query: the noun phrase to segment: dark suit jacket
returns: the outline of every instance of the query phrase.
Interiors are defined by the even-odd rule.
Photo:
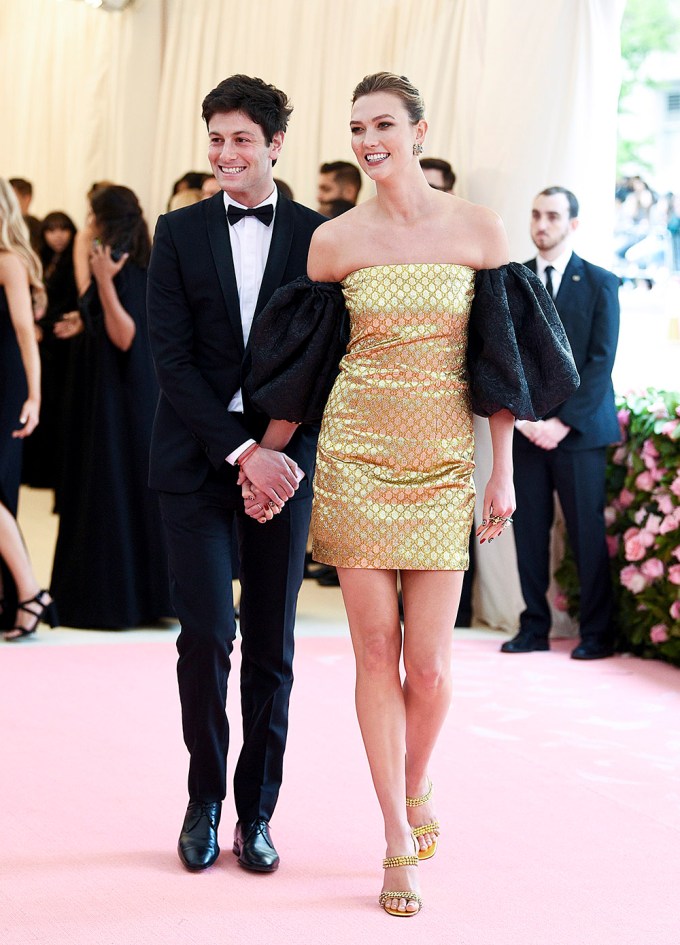
[[[149,485],[154,489],[182,494],[200,489],[212,466],[217,470],[225,468],[225,457],[250,437],[260,440],[269,418],[255,412],[244,397],[244,414],[229,412],[228,405],[248,374],[249,352],[244,346],[238,294],[222,192],[209,199],[159,217],[148,274],[148,323],[155,365],[161,390],[152,434]],[[277,288],[306,273],[308,249],[313,230],[326,219],[319,214],[279,195],[270,250],[257,304],[255,318]],[[318,428],[303,425],[295,434],[285,452],[308,474],[294,497],[301,498],[310,494]],[[236,472],[230,468],[227,475],[235,490]]]
[[[572,253],[560,284],[555,303],[569,340],[580,381],[579,389],[550,416],[556,416],[572,428],[557,449],[578,450],[602,447],[619,440],[620,436],[611,377],[617,346],[619,327],[618,279],[613,273],[592,264]],[[536,258],[525,262],[526,266],[536,272]]]

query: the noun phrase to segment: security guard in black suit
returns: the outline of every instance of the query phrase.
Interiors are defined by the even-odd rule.
[[[581,381],[578,390],[552,414],[537,422],[519,421],[513,447],[517,503],[514,524],[520,582],[525,604],[518,634],[500,648],[505,653],[521,653],[549,649],[550,609],[546,597],[550,579],[550,535],[554,517],[554,492],[559,496],[569,539],[576,560],[580,583],[580,644],[572,651],[572,658],[586,660],[608,657],[613,654],[612,593],[604,524],[606,448],[620,437],[611,376],[619,332],[618,280],[615,275],[578,257],[571,249],[571,239],[578,225],[578,201],[565,187],[549,187],[534,199],[531,217],[531,237],[538,250],[537,257],[525,263],[546,283],[566,330]]]

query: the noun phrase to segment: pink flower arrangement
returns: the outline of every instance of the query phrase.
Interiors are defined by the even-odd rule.
[[[631,506],[635,498],[634,494],[628,489],[624,488],[619,494],[618,500],[620,508],[624,510]]]
[[[648,584],[647,580],[638,567],[634,565],[630,565],[623,568],[620,573],[620,579],[621,585],[634,594],[638,594],[646,588]]]
[[[640,568],[641,573],[648,579],[651,581],[657,580],[664,576],[665,570],[664,563],[658,558],[649,558],[643,562]]]
[[[617,621],[621,629],[621,644],[642,655],[660,656],[680,666],[680,474],[680,393],[651,390],[632,391],[617,400],[622,441],[610,448],[607,472],[607,503],[604,514],[616,601]],[[562,590],[566,593],[568,610],[573,615],[578,614],[579,594],[578,579],[572,555],[567,546],[564,559],[555,574]]]
[[[635,480],[635,484],[637,489],[648,492],[652,492],[656,484],[655,478],[652,472],[646,470],[638,475]]]
[[[668,639],[668,627],[664,624],[660,623],[653,626],[650,630],[650,638],[652,642],[656,644],[665,643]]]

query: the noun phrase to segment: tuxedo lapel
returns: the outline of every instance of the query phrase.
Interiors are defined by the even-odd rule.
[[[582,284],[583,270],[583,261],[573,251],[560,283],[560,286],[555,301],[559,311],[559,303],[566,309],[578,304],[578,299],[581,294],[579,290]]]
[[[281,287],[294,233],[293,210],[291,202],[280,194],[278,198],[271,244],[261,284],[255,311],[255,318],[277,288]]]
[[[243,334],[239,298],[227,221],[222,191],[207,201],[207,220],[209,240],[216,268],[230,323],[242,354],[244,349]]]

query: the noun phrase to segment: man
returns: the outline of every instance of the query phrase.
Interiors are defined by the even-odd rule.
[[[28,228],[31,245],[34,251],[39,255],[42,248],[41,221],[30,213],[30,206],[33,196],[33,187],[31,182],[22,178],[13,178],[8,181],[15,192],[23,218]]]
[[[311,486],[318,429],[299,426],[284,453],[258,446],[269,419],[255,413],[240,389],[250,369],[249,336],[251,323],[277,288],[305,273],[310,238],[324,217],[281,196],[273,183],[273,167],[282,149],[291,108],[284,93],[260,80],[236,74],[222,81],[202,102],[209,137],[209,161],[223,193],[159,218],[149,271],[148,314],[153,353],[161,389],[151,445],[150,486],[158,491],[168,545],[173,603],[180,622],[178,674],[184,739],[189,752],[189,802],[178,845],[179,858],[190,871],[208,868],[219,856],[217,832],[226,785],[226,759],[229,737],[225,706],[231,652],[236,629],[231,584],[231,535],[236,521],[240,560],[241,699],[243,744],[234,773],[234,799],[238,817],[233,848],[242,867],[261,872],[275,871],[280,861],[268,831],[281,783],[292,675],[293,635],[297,596],[302,580],[311,506]],[[264,525],[245,514],[236,463],[251,482],[263,516],[273,520]]]
[[[357,201],[362,182],[360,170],[356,165],[345,161],[335,161],[322,164],[319,171],[317,199],[318,211],[327,217],[331,216],[333,202],[339,200],[349,201],[354,206]]]
[[[421,158],[420,163],[427,181],[432,188],[452,195],[456,177],[451,165],[448,161],[437,158]]]
[[[526,263],[543,281],[555,302],[566,331],[580,377],[580,388],[548,418],[535,422],[518,421],[513,445],[517,502],[514,524],[520,582],[526,608],[521,614],[519,633],[500,648],[506,654],[549,649],[550,611],[546,598],[549,582],[549,543],[554,511],[553,495],[556,491],[562,505],[567,532],[576,560],[580,583],[580,644],[572,651],[572,658],[586,660],[612,656],[612,595],[604,522],[606,447],[620,438],[611,375],[617,344],[619,325],[618,279],[614,274],[581,259],[571,249],[572,237],[578,225],[578,203],[574,195],[563,187],[549,187],[534,199],[531,216],[531,235],[539,255]]]

